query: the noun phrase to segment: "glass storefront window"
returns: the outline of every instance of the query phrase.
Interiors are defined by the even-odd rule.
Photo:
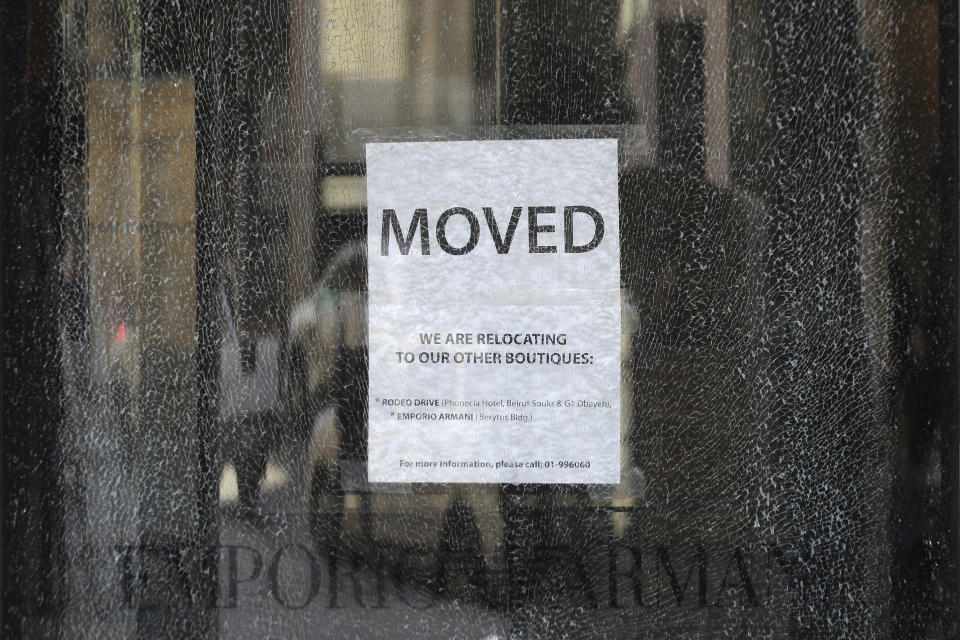
[[[759,0],[26,0],[3,7],[3,633],[5,637],[942,637],[957,635],[958,560],[957,185],[958,17],[955,2],[860,0],[761,3]],[[466,472],[456,481],[373,481],[374,424],[384,409],[374,337],[394,337],[379,305],[400,293],[385,289],[390,269],[373,265],[382,213],[384,235],[412,259],[470,253],[479,241],[505,255],[511,241],[533,255],[541,233],[555,240],[556,262],[498,262],[479,250],[466,263],[478,285],[458,302],[496,326],[498,315],[539,328],[536,340],[577,342],[559,327],[608,327],[619,318],[620,334],[609,336],[613,378],[595,378],[574,367],[532,366],[517,380],[518,403],[558,401],[526,390],[557,379],[584,396],[613,398],[619,482],[488,482]],[[372,159],[384,143],[616,141],[604,184],[600,164],[551,173],[558,195],[595,181],[615,193],[616,211],[597,212],[588,202],[515,202],[528,167],[498,177],[484,161],[451,157],[448,168],[412,155],[397,175],[420,161],[431,169],[394,185]],[[407,413],[438,456],[454,427],[472,434],[521,433],[535,443],[588,451],[607,425],[585,412]],[[442,358],[434,371],[388,381],[417,387],[397,400],[440,400],[449,380],[489,387],[497,377]],[[574,214],[602,226],[620,264],[608,279],[588,258],[568,272],[561,261],[594,247],[572,231]],[[476,195],[476,203],[432,201],[394,212],[382,205],[382,193],[467,193],[473,181],[516,191]],[[445,326],[440,302],[396,324],[398,345],[411,328]],[[458,276],[440,268],[419,285],[441,292]],[[538,290],[521,283],[531,274],[514,265],[550,264]],[[548,442],[576,415],[582,441]],[[584,461],[546,459],[586,478]],[[436,217],[448,206],[449,238]],[[462,458],[493,465],[473,449]]]

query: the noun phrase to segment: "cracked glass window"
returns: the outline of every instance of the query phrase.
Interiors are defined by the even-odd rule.
[[[958,633],[957,226],[958,111],[957,6],[945,0],[728,1],[724,0],[235,0],[24,0],[3,5],[3,221],[2,624],[4,638],[368,638],[953,637]],[[474,250],[459,263],[478,284],[459,299],[487,323],[447,334],[442,305],[421,304],[392,328],[381,303],[405,295],[399,274],[374,263],[381,257],[439,261]],[[614,219],[588,201],[510,201],[493,192],[544,171],[565,195],[607,171]],[[441,449],[453,429],[510,452],[510,428],[546,451],[571,420],[582,435],[559,440],[581,458],[492,456]],[[410,378],[376,367],[375,338],[404,336],[412,326],[472,349],[409,350]],[[441,183],[456,193],[483,177],[492,185],[479,200],[388,209],[380,194]],[[416,480],[374,481],[373,458],[405,444],[415,429],[428,452]],[[509,149],[590,149],[601,140],[616,145],[605,163],[566,165],[548,154],[529,165],[508,164]],[[537,273],[542,290],[520,289],[526,264],[564,264],[600,244],[618,259],[609,274],[582,261],[574,287],[562,267]],[[408,149],[493,149],[483,162],[452,156],[447,166],[407,156],[391,165],[402,184],[373,160],[392,144]],[[601,332],[580,339],[560,328],[567,322],[620,329],[604,337],[612,378],[587,375]],[[588,479],[589,449],[603,432],[615,483]],[[499,359],[531,354],[508,405],[498,406],[494,385],[518,374]],[[475,410],[438,391],[453,380],[493,402]],[[441,298],[454,274],[435,269],[416,286]],[[565,472],[565,482],[505,471],[532,462]],[[422,475],[452,459],[457,481]],[[390,419],[392,440],[378,440],[377,420]],[[494,258],[512,251],[530,254],[514,264]],[[516,172],[490,172],[497,155]],[[508,312],[523,329],[502,331]],[[380,395],[391,384],[406,394]]]

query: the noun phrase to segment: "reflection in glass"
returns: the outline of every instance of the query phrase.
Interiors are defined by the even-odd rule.
[[[686,635],[839,636],[947,637],[956,632],[956,8],[949,3],[829,0],[825,3],[690,0],[381,2],[151,3],[135,0],[66,0],[10,15],[7,153],[22,158],[8,173],[4,300],[4,631],[9,635],[295,637],[618,637]],[[363,143],[370,140],[599,135],[621,138],[622,480],[614,486],[492,485],[373,485],[366,480],[366,187]]]

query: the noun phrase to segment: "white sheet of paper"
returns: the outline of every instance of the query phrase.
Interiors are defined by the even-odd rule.
[[[367,144],[366,149],[368,202],[369,480],[379,482],[620,483],[620,361],[621,333],[617,140],[568,139]],[[512,217],[516,221],[511,239],[508,233]]]

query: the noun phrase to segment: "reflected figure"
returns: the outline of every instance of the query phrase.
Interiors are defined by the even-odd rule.
[[[342,503],[345,490],[359,492],[363,506],[365,529],[369,540],[369,495],[366,484],[367,387],[365,245],[359,242],[351,242],[342,247],[330,260],[312,294],[293,308],[289,328],[289,353],[286,372],[286,387],[289,412],[309,434],[310,442],[308,456],[311,473],[309,488],[312,529],[320,548],[331,549],[337,545],[342,529]]]
[[[223,463],[232,463],[236,473],[238,509],[241,515],[249,516],[257,514],[260,488],[265,476],[270,453],[277,451],[285,435],[288,422],[282,401],[280,376],[281,340],[275,335],[252,337],[241,331],[237,333],[225,294],[222,298],[228,331],[222,341],[220,359],[220,383],[221,391],[220,416],[222,439],[226,449],[221,453]]]

